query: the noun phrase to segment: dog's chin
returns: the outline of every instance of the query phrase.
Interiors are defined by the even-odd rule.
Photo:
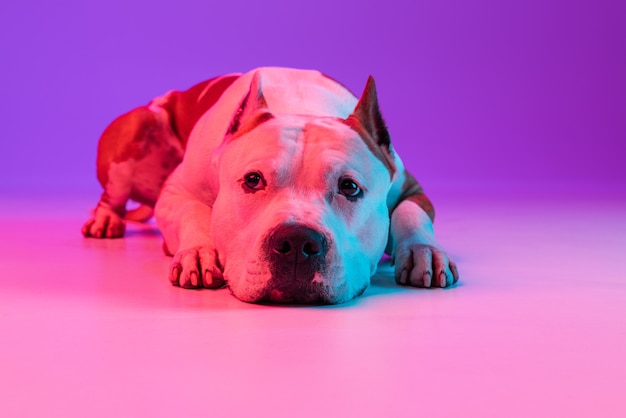
[[[231,286],[231,291],[235,297],[245,302],[251,303],[272,304],[303,305],[323,305],[336,303],[336,299],[331,291],[322,285],[317,283],[310,283],[306,285],[299,283],[286,283],[283,281],[278,281],[270,276],[264,284],[252,283],[245,280],[237,286]]]
[[[323,305],[331,303],[321,295],[316,292],[309,292],[305,293],[289,291],[285,291],[277,289],[271,289],[266,292],[264,297],[259,301],[260,303],[273,304],[302,305]]]
[[[362,295],[370,284],[365,282],[360,288],[353,289],[346,283],[336,286],[328,286],[326,281],[319,281],[305,285],[301,283],[295,283],[285,284],[281,280],[280,285],[276,285],[276,281],[270,280],[260,296],[254,300],[247,300],[247,302],[274,305],[335,305],[348,302]]]
[[[311,306],[328,305],[334,305],[348,302],[362,295],[369,285],[369,283],[363,283],[361,287],[352,289],[345,283],[336,287],[331,287],[320,282],[310,284],[305,286],[297,283],[277,286],[273,280],[269,280],[267,285],[262,288],[253,289],[244,285],[237,291],[231,288],[233,295],[244,302],[272,305],[307,305]]]
[[[331,293],[330,294],[308,293],[310,294],[280,292],[280,290],[274,289],[267,292],[266,296],[259,301],[259,303],[264,304],[291,305],[307,305],[311,306],[328,305],[335,305],[348,302],[362,295],[368,286],[367,285],[352,294],[342,293],[335,294]]]

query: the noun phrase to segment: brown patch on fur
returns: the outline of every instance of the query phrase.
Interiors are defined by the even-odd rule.
[[[265,122],[270,120],[274,118],[273,114],[267,111],[260,113],[252,118],[252,119],[246,122],[234,132],[234,133],[227,137],[227,141],[232,141],[244,135]]]
[[[149,154],[154,147],[161,147],[176,137],[184,149],[191,131],[196,122],[208,109],[214,105],[224,92],[239,76],[234,75],[214,78],[197,84],[185,91],[175,91],[168,94],[160,105],[167,114],[153,111],[147,106],[141,106],[116,118],[104,131],[98,144],[97,176],[100,183],[105,189],[108,182],[109,164],[132,160],[139,160]],[[173,148],[164,157],[160,166],[169,173],[180,163],[182,157],[179,150]]]
[[[108,181],[108,173],[109,165],[113,162],[127,161],[131,159],[137,159],[148,152],[148,148],[157,141],[159,132],[164,128],[163,123],[156,114],[145,107],[139,107],[117,118],[106,128],[101,137],[98,146],[97,177],[104,188]]]
[[[163,106],[168,112],[170,116],[171,126],[174,133],[181,139],[181,143],[185,148],[191,131],[200,117],[217,102],[227,88],[235,81],[239,78],[239,74],[230,76],[218,77],[197,84],[185,91],[176,91],[172,92]]]
[[[409,172],[405,170],[405,179],[402,188],[402,192],[396,205],[392,208],[391,213],[403,201],[407,200],[415,203],[422,208],[434,223],[435,213],[433,204],[425,194],[423,188]]]

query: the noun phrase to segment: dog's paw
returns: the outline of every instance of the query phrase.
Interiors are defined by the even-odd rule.
[[[394,258],[395,270],[395,279],[398,284],[419,287],[445,287],[450,286],[457,282],[459,278],[458,270],[455,264],[439,246],[415,243],[408,245],[400,246],[396,251]]]
[[[119,215],[112,211],[98,207],[95,212],[93,218],[87,221],[82,228],[82,233],[85,237],[102,238],[119,238],[123,236],[125,231],[125,224],[123,220]]]
[[[185,288],[209,288],[214,289],[223,287],[225,283],[223,276],[215,250],[207,246],[198,246],[178,251],[175,255],[170,267],[169,280],[173,285]]]

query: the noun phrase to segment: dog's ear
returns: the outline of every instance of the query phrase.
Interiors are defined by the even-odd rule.
[[[376,144],[389,150],[390,148],[390,136],[379,107],[375,82],[373,77],[370,75],[364,90],[352,114],[345,121],[359,133],[363,130],[370,135]]]
[[[392,178],[396,171],[395,161],[391,145],[389,133],[379,108],[375,83],[374,78],[369,76],[366,86],[353,112],[344,122],[358,133],[373,154],[382,161],[389,171]]]
[[[251,82],[250,89],[235,113],[226,135],[233,135],[240,130],[240,128],[253,119],[256,115],[264,115],[263,120],[267,120],[267,116],[271,116],[268,109],[267,103],[263,94],[262,85],[262,80],[260,75],[258,72],[253,75]]]

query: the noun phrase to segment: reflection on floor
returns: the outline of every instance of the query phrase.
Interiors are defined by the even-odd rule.
[[[80,198],[0,198],[0,417],[45,417],[342,416],[558,417],[626,416],[626,398],[622,395],[626,377],[626,198],[538,194],[522,197],[445,195],[432,195],[438,209],[436,232],[461,269],[461,284],[449,290],[419,290],[395,286],[385,265],[363,297],[345,305],[326,307],[277,307],[242,304],[226,291],[192,291],[171,287],[164,278],[169,260],[160,251],[160,236],[154,225],[131,225],[126,239],[103,241],[82,238],[78,232],[93,201]]]

